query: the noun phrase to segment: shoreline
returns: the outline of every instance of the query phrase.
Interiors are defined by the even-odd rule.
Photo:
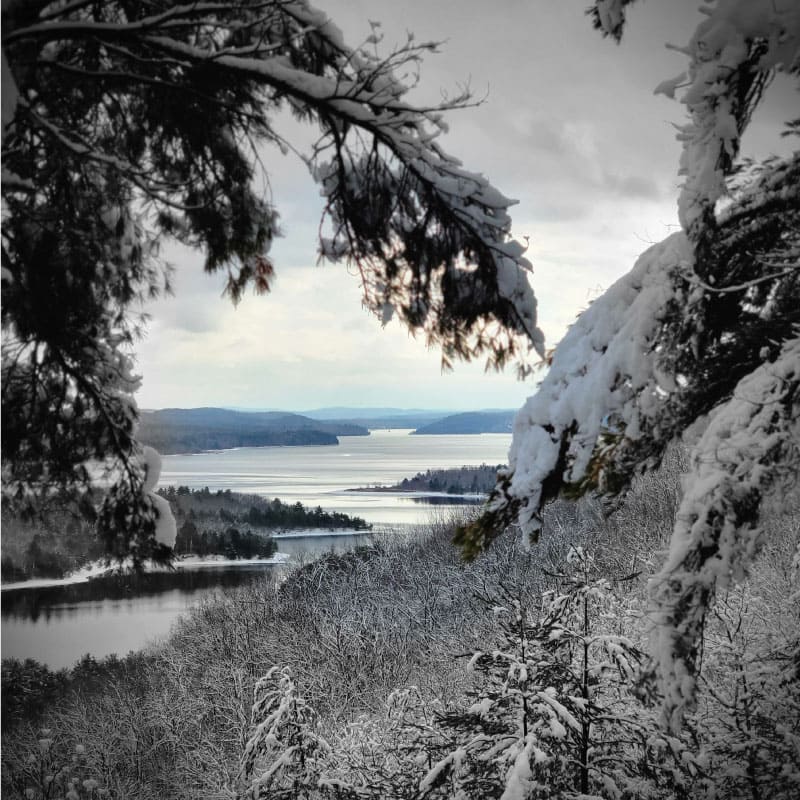
[[[26,580],[9,582],[0,584],[0,592],[30,589],[39,589],[87,583],[94,579],[108,577],[130,571],[130,564],[107,564],[101,561],[89,564],[61,578],[31,578]],[[289,563],[292,559],[289,554],[277,552],[268,558],[256,557],[248,559],[229,559],[222,555],[199,556],[194,553],[176,557],[172,565],[173,569],[199,569],[213,567],[255,565],[274,565],[281,566]],[[371,528],[362,530],[350,528],[344,529],[315,529],[291,530],[270,535],[275,541],[335,537],[369,536],[375,533]],[[145,573],[164,572],[169,571],[170,567],[148,564]]]
[[[27,580],[4,583],[0,586],[0,592],[30,589],[48,588],[86,583],[96,579],[123,574],[130,569],[129,565],[110,565],[103,562],[94,562],[62,578],[32,578]],[[229,559],[223,556],[202,557],[195,555],[190,555],[183,558],[176,558],[172,565],[173,569],[192,569],[223,566],[248,565],[284,565],[291,559],[285,554],[277,553],[269,558]],[[150,564],[144,571],[148,573],[165,572],[170,571],[169,567]]]
[[[488,498],[488,494],[477,492],[465,492],[451,493],[438,491],[414,489],[405,489],[395,486],[375,486],[371,487],[348,488],[341,491],[345,493],[373,493],[394,494],[406,496],[410,495],[421,498],[460,498],[474,500],[478,500]]]
[[[282,448],[315,447],[325,448],[326,447],[335,447],[341,445],[340,438],[365,438],[371,435],[373,429],[368,429],[367,433],[349,434],[335,434],[337,441],[325,443],[272,444],[256,445],[241,445],[227,448],[205,449],[175,452],[163,452],[153,445],[146,445],[153,447],[162,457],[199,455],[223,453],[251,449]]]

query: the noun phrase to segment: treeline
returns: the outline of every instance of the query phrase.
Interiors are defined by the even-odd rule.
[[[76,701],[79,696],[90,697],[102,693],[111,685],[121,680],[138,684],[143,694],[147,683],[147,674],[156,661],[153,655],[133,652],[122,658],[114,654],[98,661],[88,653],[71,669],[51,670],[33,659],[2,659],[2,731],[38,720],[52,708],[68,699]]]
[[[55,512],[34,524],[6,514],[2,515],[2,556],[0,578],[4,583],[26,580],[34,577],[45,578],[61,578],[91,561],[101,558],[104,553],[104,547],[92,525],[67,513]]]
[[[503,465],[493,466],[482,464],[478,466],[463,466],[455,468],[435,469],[420,472],[391,486],[367,487],[360,488],[352,491],[389,492],[423,492],[442,493],[454,495],[488,494],[496,484],[497,472]]]
[[[387,540],[348,555],[330,556],[295,571],[284,580],[259,582],[206,603],[185,618],[147,664],[112,674],[104,685],[45,704],[39,716],[6,730],[2,749],[4,798],[91,797],[84,785],[126,798],[174,797],[403,798],[505,797],[530,799],[591,797],[606,800],[741,800],[791,800],[800,790],[797,747],[800,730],[800,609],[796,602],[797,576],[790,565],[800,537],[800,502],[787,496],[766,515],[764,547],[746,585],[719,596],[707,623],[696,704],[673,729],[662,727],[660,701],[647,660],[647,581],[668,536],[678,494],[678,469],[644,477],[610,519],[597,504],[557,502],[547,507],[541,544],[530,549],[508,535],[473,563],[464,564],[450,543],[453,526],[443,523],[400,545]]]
[[[483,464],[479,466],[464,466],[457,468],[430,470],[418,473],[411,478],[404,479],[395,487],[401,491],[422,491],[441,492],[449,494],[488,494],[496,484],[497,472],[503,465],[491,466]]]
[[[230,559],[270,558],[277,550],[277,544],[273,538],[247,530],[241,531],[233,525],[221,530],[200,530],[193,519],[187,519],[178,528],[174,550],[177,555],[194,554],[199,556],[222,555]]]
[[[162,425],[151,424],[143,431],[142,442],[151,446],[164,455],[203,452],[245,447],[288,446],[330,446],[339,444],[338,437],[330,432],[315,429],[295,430],[217,430],[200,427]]]
[[[368,530],[372,527],[362,518],[324,511],[321,507],[309,508],[300,503],[288,504],[278,500],[220,490],[212,493],[208,488],[196,489],[169,486],[158,491],[169,501],[178,524],[175,552],[179,555],[193,553],[203,556],[217,554],[232,558],[270,557],[277,549],[269,533],[291,529],[339,529]],[[105,556],[105,549],[93,526],[66,513],[55,511],[34,525],[5,514],[2,518],[2,571],[0,577],[5,583],[38,578],[59,578]]]
[[[361,518],[349,516],[343,513],[325,511],[319,506],[312,509],[308,509],[298,502],[292,505],[285,504],[276,498],[270,502],[268,508],[258,508],[252,505],[244,518],[250,525],[271,528],[299,528],[310,527],[314,528],[367,530],[371,527]]]
[[[211,491],[206,487],[199,489],[170,486],[157,491],[168,500],[180,525],[182,520],[188,519],[208,525],[225,526],[236,524],[272,530],[308,529],[313,528],[367,530],[371,527],[364,519],[337,512],[324,511],[320,506],[309,508],[298,502],[291,504],[282,502],[279,498],[270,499],[255,495],[242,494],[226,490]]]
[[[162,454],[187,453],[243,447],[282,446],[338,445],[338,436],[369,435],[368,430],[362,426],[344,423],[320,421],[299,415],[282,412],[245,412],[214,408],[168,409],[141,413],[138,437],[141,442],[152,446]]]

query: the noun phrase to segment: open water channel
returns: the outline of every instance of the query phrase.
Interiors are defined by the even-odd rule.
[[[250,493],[361,517],[385,534],[402,536],[411,526],[422,524],[455,504],[445,498],[434,506],[410,494],[351,491],[358,488],[390,485],[424,470],[473,465],[506,463],[510,434],[411,436],[407,430],[377,431],[366,437],[341,437],[339,446],[246,448],[208,453],[164,457],[160,486],[172,485]],[[2,657],[33,658],[55,668],[71,666],[86,652],[98,658],[114,653],[123,655],[167,634],[179,616],[206,596],[264,577],[265,572],[282,568],[275,564],[241,563],[199,566],[136,578],[118,577],[68,584],[2,590]],[[333,549],[339,551],[370,542],[370,534],[352,532],[292,531],[278,538],[278,552],[290,560],[312,558]]]

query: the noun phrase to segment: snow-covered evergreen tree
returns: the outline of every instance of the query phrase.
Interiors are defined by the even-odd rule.
[[[549,372],[516,418],[508,471],[502,472],[483,519],[460,536],[467,552],[476,552],[511,525],[534,539],[539,535],[542,505],[561,492],[621,492],[637,472],[656,466],[671,443],[682,438],[690,445],[690,465],[666,563],[651,584],[657,635],[654,650],[669,717],[679,726],[681,710],[693,696],[704,618],[716,592],[741,579],[763,539],[758,515],[763,496],[788,480],[797,480],[800,442],[800,154],[755,165],[744,179],[736,173],[740,139],[771,77],[777,70],[800,76],[800,6],[768,0],[719,0],[703,7],[704,19],[685,48],[689,61],[687,73],[656,88],[670,97],[680,90],[690,120],[678,132],[683,149],[679,172],[685,177],[678,202],[682,230],[645,251],[631,270],[582,313],[549,357]],[[591,12],[595,26],[619,40],[630,0],[597,0]]]
[[[474,702],[464,710],[443,715],[441,728],[456,745],[439,742],[440,757],[419,783],[422,797],[499,797],[505,800],[533,800],[537,798],[669,798],[680,796],[695,766],[683,740],[658,734],[655,713],[641,705],[632,690],[643,652],[619,629],[625,606],[610,581],[598,575],[590,555],[579,548],[572,548],[554,589],[538,598],[507,597],[495,608],[500,642],[496,648],[475,654],[469,664],[478,684],[470,693]]]

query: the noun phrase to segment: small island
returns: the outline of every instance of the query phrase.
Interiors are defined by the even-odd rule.
[[[299,502],[291,504],[257,495],[244,494],[225,490],[212,491],[207,488],[197,489],[171,486],[158,490],[159,494],[170,502],[178,527],[175,549],[176,554],[193,553],[201,556],[211,553],[226,554],[240,552],[240,557],[251,557],[241,552],[241,545],[253,541],[253,537],[264,539],[285,531],[306,530],[349,530],[363,532],[371,530],[371,526],[363,519],[338,512],[327,512],[320,507],[310,508]]]
[[[347,490],[355,492],[422,493],[457,495],[487,495],[495,487],[498,470],[504,465],[490,465],[482,464],[478,466],[465,466],[454,468],[421,471],[410,478],[405,478],[398,483],[390,486],[380,486],[364,487]]]

